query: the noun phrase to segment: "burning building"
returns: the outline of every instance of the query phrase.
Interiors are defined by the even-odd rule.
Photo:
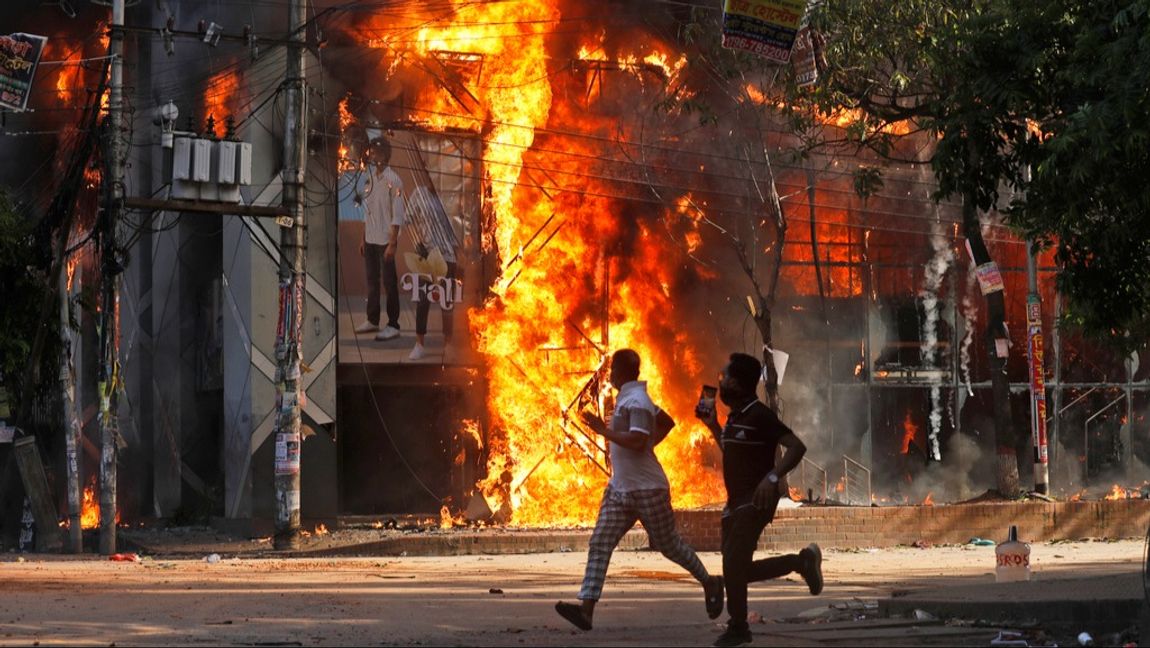
[[[730,351],[762,351],[755,296],[771,296],[772,346],[789,355],[780,389],[784,418],[811,446],[809,473],[843,485],[842,501],[953,501],[979,494],[993,484],[989,369],[980,330],[985,308],[961,234],[959,206],[930,199],[935,187],[928,164],[888,163],[864,156],[789,156],[796,143],[770,96],[773,68],[732,80],[689,60],[694,52],[676,36],[690,9],[613,2],[608,9],[568,1],[437,2],[319,6],[307,29],[308,255],[300,382],[304,385],[301,506],[305,518],[328,519],[341,514],[460,511],[527,526],[589,523],[610,468],[603,444],[574,417],[582,408],[609,409],[603,362],[614,348],[636,348],[653,397],[679,424],[659,450],[678,507],[704,506],[724,499],[713,441],[691,415],[700,384],[711,382]],[[122,506],[126,519],[197,513],[245,523],[271,518],[279,225],[270,219],[139,209],[125,226],[120,340],[124,372]],[[129,188],[134,196],[164,196],[169,178],[151,108],[172,101],[191,121],[175,127],[215,138],[242,137],[256,151],[245,205],[275,205],[280,199],[284,15],[271,5],[242,11],[196,2],[170,2],[129,12],[132,155]],[[1047,362],[1055,486],[1077,491],[1145,458],[1145,368],[1054,327],[1053,259],[1042,257],[1039,278],[1052,353]],[[374,139],[388,140],[410,218],[397,244],[400,337],[382,341],[353,332],[364,316],[363,218],[355,199],[363,181],[365,152]],[[1027,457],[1025,244],[988,217],[983,230],[1005,281],[1013,347],[1008,365],[1020,456]],[[864,200],[853,189],[859,166],[884,166],[885,186]],[[40,105],[69,105],[76,84],[58,75]],[[44,112],[8,118],[5,129],[34,130]],[[92,379],[82,379],[81,406],[96,401]],[[852,493],[863,472],[872,492]],[[96,361],[81,354],[81,374]]]

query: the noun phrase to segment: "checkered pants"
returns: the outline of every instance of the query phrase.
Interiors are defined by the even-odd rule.
[[[612,553],[620,540],[634,525],[637,520],[641,521],[648,534],[651,546],[688,571],[701,583],[707,579],[709,574],[695,552],[677,533],[670,498],[669,490],[663,489],[620,492],[608,486],[602,500],[596,525],[589,544],[588,560],[582,587],[578,599],[583,600],[599,600]]]

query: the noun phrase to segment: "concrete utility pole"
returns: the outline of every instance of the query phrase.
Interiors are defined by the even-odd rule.
[[[289,9],[290,32],[285,80],[286,112],[284,127],[284,167],[282,173],[282,204],[291,222],[281,221],[281,234],[279,278],[279,316],[276,340],[276,398],[274,490],[275,494],[275,549],[298,549],[300,542],[300,475],[302,386],[301,375],[301,335],[305,297],[306,235],[303,200],[306,163],[306,100],[304,51],[306,12],[304,0],[292,0]]]
[[[98,380],[100,407],[101,456],[100,467],[100,527],[99,550],[104,555],[116,553],[117,475],[117,441],[118,435],[117,392],[119,388],[118,311],[120,265],[116,249],[116,232],[124,196],[124,153],[122,145],[123,121],[123,49],[125,10],[125,0],[113,0],[109,42],[110,74],[107,132],[107,166],[104,179],[106,200],[101,231],[102,253],[102,289],[100,335],[101,362]]]
[[[81,553],[83,549],[81,521],[82,501],[80,458],[82,439],[82,430],[76,407],[76,385],[73,352],[76,340],[71,331],[72,310],[68,277],[66,272],[61,272],[59,280],[60,303],[59,308],[59,322],[63,346],[60,361],[60,373],[65,425],[66,459],[66,490],[67,494],[69,529],[68,550],[73,553]],[[66,263],[62,258],[63,250],[61,250],[61,263]],[[67,234],[61,237],[67,242]]]

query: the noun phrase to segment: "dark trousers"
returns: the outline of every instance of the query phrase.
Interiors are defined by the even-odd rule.
[[[425,294],[416,305],[416,334],[423,335],[427,333],[427,327],[431,302]],[[452,337],[454,306],[451,310],[441,309],[442,315],[442,326],[445,343],[450,341]],[[453,282],[456,276],[456,263],[448,262],[447,282]],[[456,295],[456,299],[460,299],[460,295]]]
[[[368,294],[366,316],[367,320],[373,324],[378,325],[380,321],[380,309],[381,273],[386,295],[386,303],[387,325],[399,329],[398,319],[400,311],[398,281],[398,276],[394,257],[389,261],[385,259],[386,245],[365,244],[364,253]]]
[[[738,508],[722,518],[721,537],[722,559],[730,626],[742,629],[747,629],[748,583],[774,579],[801,570],[801,559],[798,553],[758,560],[752,560],[761,534],[774,515],[776,507],[761,509],[749,505]]]

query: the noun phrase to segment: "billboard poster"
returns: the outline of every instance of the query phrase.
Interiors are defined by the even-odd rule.
[[[807,0],[725,0],[723,12],[722,47],[747,51],[779,63],[788,62],[806,11]]]
[[[47,37],[23,33],[0,35],[0,108],[16,111],[22,111],[26,109],[32,83],[47,41]]]
[[[339,207],[340,329],[340,363],[469,365],[467,308],[478,305],[481,293],[476,271],[480,254],[477,234],[481,201],[478,139],[468,135],[457,136],[417,131],[369,131],[362,145],[364,152],[342,175]],[[403,214],[397,221],[381,228],[378,216],[372,216],[372,209]],[[386,161],[374,156],[385,149]],[[391,241],[392,231],[399,233],[397,241]]]

